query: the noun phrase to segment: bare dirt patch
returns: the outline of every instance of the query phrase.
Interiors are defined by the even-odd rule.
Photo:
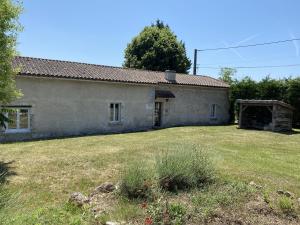
[[[216,211],[211,218],[204,222],[204,224],[221,225],[251,225],[258,224],[279,225],[288,225],[286,224],[295,225],[299,225],[300,222],[298,218],[289,217],[282,214],[273,209],[264,201],[262,197],[258,195],[255,198],[244,204],[237,210],[227,210],[221,209]]]

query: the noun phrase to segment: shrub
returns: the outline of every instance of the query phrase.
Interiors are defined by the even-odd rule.
[[[295,210],[294,207],[293,203],[291,199],[285,196],[284,196],[279,199],[279,207],[282,211],[283,213],[288,214],[293,214]]]
[[[120,190],[121,194],[129,198],[136,198],[147,199],[152,198],[152,187],[154,183],[153,180],[154,175],[153,171],[150,166],[146,163],[141,161],[136,161],[129,165],[123,172],[121,176]]]
[[[264,191],[263,194],[263,198],[266,203],[269,204],[271,203],[270,193],[268,191]]]
[[[202,186],[208,183],[213,180],[214,171],[212,165],[207,156],[199,147],[195,146],[187,147],[179,145],[174,150],[166,152],[159,157],[157,157],[156,163],[157,171],[159,179],[159,183],[162,188],[171,191],[175,191],[178,189],[188,189],[193,187]]]

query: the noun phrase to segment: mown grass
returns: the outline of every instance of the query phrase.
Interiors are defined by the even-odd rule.
[[[283,189],[288,190],[300,197],[300,133],[289,135],[260,131],[244,130],[237,129],[233,126],[204,127],[182,127],[137,133],[92,136],[7,144],[0,144],[0,163],[10,163],[7,173],[5,188],[11,193],[18,193],[17,203],[12,207],[1,209],[0,214],[7,219],[4,223],[19,224],[90,224],[90,219],[86,212],[68,208],[66,203],[71,192],[78,191],[88,194],[96,186],[105,181],[118,181],[121,168],[133,161],[142,159],[153,163],[156,155],[164,149],[171,149],[179,144],[189,146],[200,145],[208,152],[220,176],[247,182],[252,180],[258,184],[265,185],[271,190]]]

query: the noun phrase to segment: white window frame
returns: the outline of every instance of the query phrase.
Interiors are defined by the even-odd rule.
[[[26,107],[6,107],[10,109],[16,110],[17,118],[16,122],[17,128],[9,128],[9,123],[6,122],[6,126],[5,133],[26,133],[31,131],[31,126],[30,121],[31,123],[31,117],[30,108]],[[28,128],[20,128],[20,110],[27,110],[28,116]],[[9,118],[10,119],[8,116],[10,114],[6,113],[5,112],[5,116]]]
[[[121,108],[122,104],[119,102],[112,102],[114,103],[110,103],[109,106],[109,119],[111,123],[117,123],[121,122]],[[111,110],[113,110],[113,120],[111,120]],[[114,119],[116,118],[116,113],[119,113],[118,114],[118,120]],[[116,105],[118,105],[118,112],[117,112],[116,108],[117,108]],[[111,105],[113,105],[112,109],[111,106]]]
[[[217,118],[217,104],[211,104],[210,107],[210,118],[214,119]]]

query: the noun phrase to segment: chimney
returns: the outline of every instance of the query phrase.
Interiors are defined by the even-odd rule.
[[[176,71],[170,70],[166,70],[165,73],[165,79],[171,82],[177,81],[176,80]]]

